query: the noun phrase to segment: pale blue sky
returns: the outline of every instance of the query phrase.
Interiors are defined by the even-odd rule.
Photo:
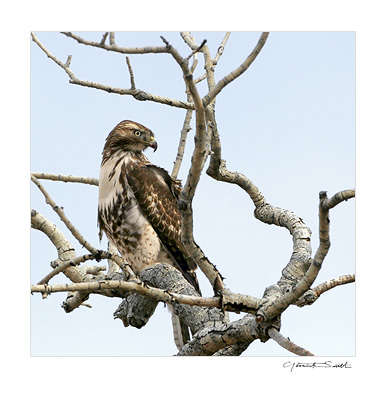
[[[297,33],[275,32],[270,34],[264,49],[247,72],[223,90],[217,99],[216,114],[223,152],[228,168],[245,174],[256,184],[270,204],[295,211],[312,230],[313,254],[318,247],[318,192],[325,189],[330,196],[341,190],[355,187],[355,34],[351,32],[329,33]],[[159,146],[158,152],[148,154],[151,161],[171,171],[184,117],[184,110],[69,84],[67,75],[32,42],[31,47],[31,171],[98,177],[101,153],[107,133],[121,120],[130,118],[154,130]],[[265,288],[278,280],[291,255],[292,241],[287,230],[263,224],[253,217],[253,206],[247,195],[237,187],[214,181],[203,173],[194,202],[194,238],[226,279],[227,286],[233,291],[261,297]],[[94,308],[82,307],[67,315],[60,307],[67,294],[52,294],[44,301],[36,293],[31,300],[31,355],[61,355],[168,356],[175,353],[169,313],[161,304],[148,325],[141,330],[126,328],[111,316],[121,300],[94,296],[88,301]],[[353,284],[334,289],[323,295],[313,306],[301,308],[290,307],[283,315],[281,333],[319,356],[350,356],[355,354],[355,288]],[[129,77],[124,55],[82,46],[57,32],[36,33],[39,40],[63,62],[72,54],[71,68],[78,78],[120,87],[129,87]],[[355,201],[351,200],[330,211],[332,247],[315,284],[355,271]],[[99,245],[96,222],[98,189],[94,187],[69,183],[41,181],[52,197],[93,246],[105,248],[106,239]],[[159,95],[185,100],[184,85],[179,67],[169,54],[135,55],[130,56],[137,88]],[[215,71],[219,79],[238,66],[252,50],[260,33],[233,33]],[[35,283],[50,271],[50,261],[56,259],[56,250],[41,232],[31,231],[31,282]],[[31,206],[53,221],[72,242],[79,255],[85,253],[47,204],[34,184],[31,190]],[[116,43],[125,46],[161,45],[160,33],[116,33]],[[249,356],[289,356],[287,352],[271,341],[265,344],[255,341],[243,355]],[[206,37],[213,56],[225,33],[215,32],[194,33],[198,43]],[[163,32],[163,36],[185,55],[190,53],[177,32]],[[188,140],[186,155],[179,177],[185,180],[193,147],[192,133]],[[209,285],[199,271],[199,277],[204,295],[212,295]],[[86,38],[99,41],[103,33],[79,33]],[[65,277],[55,277],[53,284],[68,281]],[[201,82],[201,94],[205,93],[207,83]],[[197,68],[196,77],[203,73],[201,63]]]

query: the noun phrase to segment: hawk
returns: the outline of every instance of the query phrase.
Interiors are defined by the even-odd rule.
[[[156,151],[157,147],[153,132],[141,124],[128,120],[123,120],[108,135],[102,154],[102,159],[99,182],[98,226],[100,240],[104,231],[109,240],[117,247],[125,261],[130,265],[136,274],[140,273],[143,269],[159,262],[164,262],[175,266],[200,295],[200,290],[195,272],[196,264],[188,255],[181,240],[181,229],[180,214],[177,203],[181,190],[180,181],[173,179],[166,170],[149,162],[143,151],[149,147]],[[177,317],[172,311],[172,318],[174,329],[175,343],[179,349],[189,338],[188,328],[182,322],[180,327]]]

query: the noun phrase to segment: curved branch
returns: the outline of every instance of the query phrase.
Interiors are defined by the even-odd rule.
[[[305,273],[292,288],[273,301],[267,306],[265,310],[261,309],[257,312],[258,317],[269,319],[276,316],[284,311],[289,305],[300,301],[300,297],[309,290],[316,278],[322,266],[324,260],[330,248],[329,225],[329,209],[335,206],[339,203],[347,199],[354,197],[355,193],[354,190],[345,190],[338,193],[333,197],[328,200],[326,191],[320,192],[319,196],[320,200],[319,207],[319,238],[320,242],[314,258],[310,260],[310,265]],[[309,301],[312,301],[318,298],[310,298]]]
[[[332,197],[331,198],[327,198],[326,196],[326,192],[321,192],[321,194],[325,193],[325,196],[322,202],[321,206],[324,210],[328,210],[334,207],[343,201],[347,201],[347,200],[355,197],[355,189],[351,189],[347,190],[344,190],[337,193]]]
[[[37,283],[37,285],[43,285],[48,283],[54,276],[59,274],[59,273],[63,272],[70,267],[74,267],[77,266],[82,263],[88,261],[86,260],[94,259],[94,256],[91,254],[87,254],[77,257],[75,257],[62,263],[59,266],[57,260],[56,262],[52,262],[52,267],[57,266],[52,271]]]
[[[355,274],[349,274],[351,275],[346,275],[338,277],[339,278],[332,279],[317,286],[313,288],[313,290],[317,298],[322,294],[327,291],[337,286],[355,282]]]
[[[226,167],[226,163],[221,157],[221,145],[216,123],[213,112],[207,111],[206,115],[208,123],[211,127],[212,131],[211,147],[212,153],[210,160],[210,164],[207,170],[207,174],[217,180],[237,185],[245,191],[250,197],[255,206],[254,214],[257,219],[267,224],[274,224],[278,226],[287,228],[293,238],[293,251],[290,259],[287,265],[282,272],[282,276],[278,282],[280,289],[267,291],[265,295],[274,295],[268,300],[262,302],[261,307],[258,313],[260,321],[267,320],[279,314],[278,309],[284,309],[291,303],[283,302],[282,293],[287,291],[291,291],[295,283],[304,277],[310,265],[311,249],[310,239],[311,237],[311,232],[302,219],[290,211],[275,207],[268,203],[258,188],[252,181],[242,174],[237,172],[230,172]],[[275,302],[276,298],[282,302]],[[275,307],[271,307],[274,302]],[[290,299],[285,297],[286,300]]]
[[[300,356],[314,356],[314,354],[307,350],[295,344],[281,334],[280,334],[278,330],[274,328],[269,328],[267,332],[269,336],[281,346],[287,350]]]
[[[235,70],[230,73],[218,82],[214,88],[203,98],[203,102],[204,106],[208,105],[219,93],[222,89],[238,77],[247,70],[254,61],[262,49],[266,42],[267,38],[269,34],[268,32],[263,32],[257,44],[254,48],[252,52],[242,64]]]

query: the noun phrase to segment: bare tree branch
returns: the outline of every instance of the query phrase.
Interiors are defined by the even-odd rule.
[[[79,243],[93,254],[95,254],[99,251],[86,241],[82,235],[75,227],[70,221],[65,214],[62,208],[59,207],[51,198],[48,193],[38,180],[33,176],[31,176],[31,179],[36,185],[46,198],[46,201],[58,215],[74,237],[76,238]]]
[[[256,58],[262,49],[266,42],[267,38],[269,34],[268,32],[263,32],[257,44],[250,55],[247,58],[238,68],[229,74],[219,81],[217,85],[203,98],[203,102],[204,106],[208,105],[220,92],[222,89],[246,71]]]
[[[332,197],[328,199],[327,197],[324,197],[321,206],[324,210],[328,210],[334,207],[343,201],[347,201],[347,200],[355,197],[355,189],[351,189],[347,190],[344,190],[337,193]]]
[[[263,329],[256,323],[254,315],[246,315],[241,319],[228,324],[217,322],[210,324],[196,333],[190,342],[189,342],[179,351],[178,356],[211,356],[222,350],[222,349],[242,344],[246,347],[252,342],[259,338],[262,342],[266,342],[269,338],[264,331],[267,327],[266,324]],[[275,327],[279,328],[278,322]]]
[[[260,309],[257,314],[258,315],[269,319],[276,316],[281,313],[291,304],[295,303],[303,294],[307,292],[315,280],[321,268],[330,246],[329,231],[329,208],[326,204],[330,204],[331,208],[347,198],[351,198],[355,195],[354,190],[347,190],[339,193],[334,196],[334,200],[327,200],[327,196],[325,191],[320,192],[319,217],[319,236],[320,242],[319,247],[313,259],[310,260],[310,265],[305,273],[297,282],[293,287],[278,298],[272,301],[265,310]]]
[[[76,257],[76,253],[71,243],[57,227],[50,221],[38,212],[32,208],[31,213],[31,226],[35,229],[42,231],[50,240],[57,250],[58,258],[64,262],[69,261],[75,257]],[[72,266],[65,269],[64,274],[72,281],[82,281],[84,276],[81,271],[77,268]]]
[[[106,40],[106,39],[108,36],[109,32],[105,32],[102,38],[100,43],[101,45],[105,44]]]
[[[184,79],[190,91],[195,107],[196,119],[195,149],[192,157],[190,170],[185,184],[179,200],[179,206],[182,216],[182,232],[181,234],[182,240],[188,252],[192,257],[207,277],[216,291],[223,288],[222,278],[216,268],[205,256],[198,245],[194,242],[193,235],[193,224],[192,201],[194,195],[209,151],[208,144],[208,136],[206,128],[205,113],[202,101],[193,80],[193,77],[189,68],[187,59],[184,59],[175,48],[168,43],[166,39],[162,37],[162,39],[168,48],[170,53],[182,69],[183,73]]]
[[[31,173],[31,175],[37,179],[43,179],[56,181],[69,182],[80,183],[98,186],[99,182],[98,183],[98,179],[94,178],[82,177],[67,175],[69,176],[63,175],[52,174],[46,173]]]
[[[95,248],[90,244],[86,240],[82,235],[75,227],[67,217],[64,212],[51,198],[48,193],[41,184],[35,176],[31,175],[31,179],[37,186],[46,198],[46,202],[50,205],[60,218],[72,234],[82,246],[89,250],[91,254],[95,257],[99,257],[101,260],[103,256],[109,257],[117,263],[121,268],[127,276],[131,277],[135,275],[129,265],[125,263],[123,259],[117,255],[108,254],[106,255],[101,251]]]
[[[193,110],[195,110],[196,125],[195,144],[190,170],[178,204],[182,214],[182,240],[189,253],[207,277],[219,296],[208,298],[198,297],[188,283],[176,269],[166,264],[157,264],[143,270],[137,278],[115,249],[109,245],[109,252],[98,250],[89,244],[50,197],[37,179],[45,179],[94,185],[98,186],[98,179],[37,173],[33,173],[31,178],[73,235],[91,253],[77,257],[70,244],[51,222],[45,220],[36,211],[32,211],[31,220],[32,226],[44,232],[58,249],[58,260],[52,263],[54,270],[31,288],[31,292],[40,292],[45,296],[53,292],[69,291],[69,295],[63,306],[67,313],[81,305],[91,293],[125,298],[115,315],[127,325],[142,327],[148,321],[159,301],[172,305],[175,311],[196,335],[179,351],[178,355],[240,355],[256,338],[264,342],[271,338],[284,348],[298,355],[309,356],[314,355],[279,334],[281,314],[292,304],[299,306],[312,303],[324,292],[336,286],[354,281],[354,275],[343,276],[310,289],[329,250],[329,209],[355,195],[354,190],[345,190],[328,199],[325,191],[320,193],[319,216],[320,245],[313,259],[310,241],[311,231],[301,219],[291,211],[272,206],[250,179],[238,172],[229,172],[221,155],[221,143],[214,112],[216,96],[230,83],[247,70],[259,54],[266,42],[269,33],[264,32],[252,52],[240,66],[216,83],[214,71],[230,35],[226,34],[213,59],[205,40],[200,46],[189,32],[182,32],[181,36],[192,51],[185,59],[163,36],[164,46],[152,47],[121,47],[116,44],[114,32],[106,32],[99,43],[86,40],[70,32],[62,32],[67,36],[85,45],[125,54],[169,53],[180,66],[187,89],[187,102],[152,95],[136,89],[133,71],[128,56],[126,62],[130,77],[131,89],[121,89],[78,79],[70,69],[71,56],[63,63],[48,51],[32,32],[32,39],[48,57],[63,69],[69,77],[71,83],[119,94],[130,95],[140,101],[148,100],[187,110],[172,174],[172,178],[177,178],[183,156]],[[192,203],[205,163],[210,152],[211,143],[211,156],[207,174],[217,180],[237,185],[249,195],[255,207],[254,216],[264,223],[284,227],[290,232],[293,242],[292,254],[277,283],[266,288],[262,299],[233,293],[225,288],[222,277],[216,268],[205,256],[193,239],[193,216]],[[89,259],[108,259],[109,270],[107,274],[102,273],[104,267],[87,265],[83,267],[77,266]],[[51,278],[62,271],[74,284],[47,285]],[[193,77],[199,52],[203,54],[205,74],[198,78]],[[201,98],[195,84],[207,79],[208,94]],[[230,324],[226,311],[250,313]],[[194,61],[189,68],[190,58]]]
[[[310,241],[311,231],[299,217],[290,211],[275,207],[269,204],[258,188],[254,185],[252,181],[245,176],[237,172],[231,172],[227,170],[225,161],[221,157],[221,145],[218,131],[215,119],[212,112],[206,112],[208,122],[212,130],[212,136],[211,145],[212,153],[207,174],[217,180],[238,185],[249,195],[255,206],[254,214],[256,218],[265,223],[279,226],[287,228],[293,237],[293,251],[289,262],[282,272],[282,277],[277,283],[282,290],[272,290],[272,292],[284,307],[286,303],[282,301],[282,292],[290,289],[295,282],[299,281],[305,274],[310,264],[311,248]],[[266,307],[271,305],[275,298],[272,299],[258,311],[259,320],[269,319],[276,316],[275,311],[269,311],[271,318],[267,313]]]
[[[126,58],[126,61],[128,68],[130,76],[131,88],[133,90],[135,90],[136,89],[135,84],[133,71],[130,62],[128,55]]]
[[[88,261],[86,260],[94,259],[94,256],[90,254],[86,254],[78,257],[75,257],[71,259],[61,263],[62,264],[58,265],[58,262],[52,262],[52,266],[57,265],[53,271],[52,271],[37,283],[37,285],[44,285],[48,283],[54,276],[59,274],[59,273],[63,272],[68,268],[77,266],[84,262]]]
[[[176,179],[178,175],[184,155],[185,148],[187,136],[189,131],[191,130],[190,122],[191,122],[193,110],[187,110],[184,121],[182,131],[181,129],[180,138],[176,158],[174,162],[174,166],[171,175],[172,178]]]
[[[351,275],[346,275],[338,277],[323,283],[313,288],[313,290],[317,297],[318,297],[325,292],[337,286],[355,282],[355,274],[349,274]]]
[[[115,44],[115,37],[114,32],[110,32],[110,44],[106,44],[105,41],[101,41],[100,43],[83,39],[83,38],[71,32],[60,32],[63,34],[75,40],[79,43],[85,45],[93,47],[101,48],[105,50],[110,51],[117,52],[125,54],[138,54],[161,53],[167,53],[168,51],[165,46],[159,46],[137,47],[122,47]]]
[[[115,44],[115,32],[110,32],[109,37],[109,42],[111,46],[114,46]]]
[[[230,36],[231,32],[227,32],[219,47],[216,55],[213,60],[213,64],[214,66],[217,65],[218,62],[223,53],[225,46]]]
[[[62,68],[66,72],[70,79],[69,83],[101,90],[111,93],[123,95],[130,95],[139,101],[151,101],[179,108],[190,109],[194,109],[194,105],[186,102],[172,99],[151,94],[141,90],[135,89],[125,89],[109,86],[99,83],[82,80],[76,77],[67,64],[64,64],[60,61],[47,50],[37,38],[35,34],[31,32],[32,39],[42,50],[46,55]],[[114,51],[115,45],[108,45],[92,42],[90,43],[95,43],[96,47],[100,47],[102,48],[109,47],[110,50]],[[127,53],[135,54],[137,53],[144,54],[147,48],[137,51],[129,52]]]
[[[269,328],[268,331],[268,335],[281,346],[287,350],[300,356],[314,356],[314,354],[307,350],[302,348],[290,341],[290,339],[286,338],[281,334],[274,328]]]
[[[102,290],[120,290],[128,292],[134,292],[167,303],[179,303],[193,306],[208,307],[221,307],[221,299],[218,297],[212,297],[206,298],[195,296],[195,297],[187,295],[179,294],[172,292],[166,292],[165,290],[145,285],[142,281],[137,278],[134,278],[129,281],[117,281],[109,280],[91,281],[79,283],[67,284],[54,284],[50,285],[44,284],[31,286],[31,293],[38,292],[50,294],[56,292],[64,292],[68,291],[77,292],[77,291],[98,292]]]

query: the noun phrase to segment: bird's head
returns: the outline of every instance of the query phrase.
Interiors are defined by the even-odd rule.
[[[103,153],[108,152],[112,153],[118,150],[140,152],[145,150],[146,148],[151,147],[155,152],[157,149],[157,142],[155,141],[153,132],[141,124],[128,120],[124,120],[117,125],[111,132],[107,138]]]

